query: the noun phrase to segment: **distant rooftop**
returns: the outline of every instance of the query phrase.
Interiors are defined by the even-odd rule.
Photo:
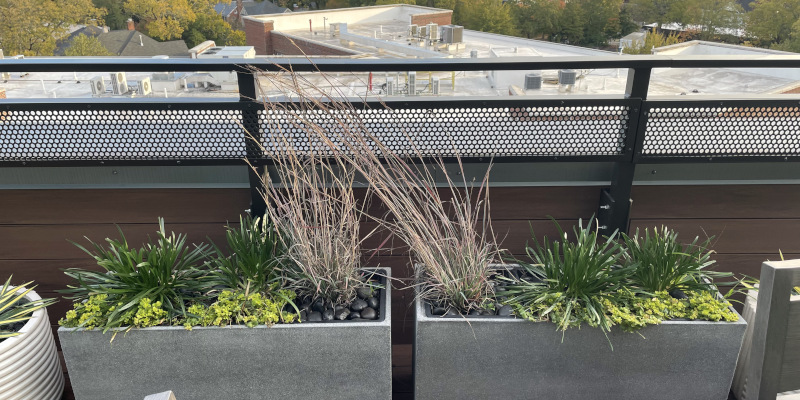
[[[96,37],[105,48],[113,54],[119,56],[134,57],[139,56],[150,57],[160,55],[164,55],[172,57],[188,57],[188,48],[186,44],[183,40],[160,42],[155,40],[143,33],[133,30],[114,30],[110,31],[106,28],[93,26],[86,26],[73,32],[66,38],[59,43],[54,55],[63,56],[65,51],[70,45],[73,38],[82,34],[88,37]]]

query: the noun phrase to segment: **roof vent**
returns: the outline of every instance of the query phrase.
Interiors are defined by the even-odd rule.
[[[524,88],[526,90],[537,90],[541,89],[542,85],[542,78],[541,74],[537,73],[530,73],[525,75]]]

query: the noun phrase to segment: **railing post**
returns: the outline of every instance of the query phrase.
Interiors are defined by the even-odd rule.
[[[264,154],[260,142],[260,136],[258,118],[258,104],[255,75],[251,70],[236,71],[239,90],[239,101],[242,106],[242,123],[245,130],[246,156],[250,168],[248,172],[251,198],[250,209],[251,216],[263,216],[266,212],[266,203],[262,194],[265,169],[263,162]]]
[[[627,233],[629,228],[632,186],[635,172],[636,160],[634,156],[642,145],[646,118],[642,114],[649,87],[651,68],[629,68],[625,94],[626,98],[641,100],[630,109],[628,125],[625,137],[623,152],[624,160],[615,163],[612,175],[610,188],[602,190],[597,216],[601,234],[609,235],[616,231]]]

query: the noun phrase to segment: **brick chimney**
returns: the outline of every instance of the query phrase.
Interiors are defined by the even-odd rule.
[[[127,28],[130,32],[131,31],[135,30],[135,24],[133,20],[129,18],[127,21]]]

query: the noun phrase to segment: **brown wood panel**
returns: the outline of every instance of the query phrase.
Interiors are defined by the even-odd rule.
[[[738,254],[747,253],[760,253],[777,255],[779,250],[788,253],[800,253],[800,220],[796,219],[773,220],[767,219],[732,219],[724,220],[702,219],[669,220],[663,219],[637,219],[631,221],[630,231],[634,232],[636,228],[640,229],[658,227],[666,225],[678,232],[682,241],[690,241],[697,236],[704,238],[713,236],[712,249],[720,253]]]
[[[509,220],[548,219],[552,217],[556,219],[568,219],[589,218],[598,211],[601,188],[597,187],[498,187],[490,189],[491,212],[493,220]]]
[[[208,221],[238,221],[239,215],[249,208],[250,198],[249,189],[90,189],[85,190],[7,190],[0,192],[0,224],[26,224],[147,223],[155,222],[157,217],[162,217],[169,223]]]
[[[634,186],[631,195],[633,202],[631,210],[631,219],[646,218],[651,219],[672,218],[701,218],[705,219],[724,218],[800,218],[800,185],[731,185],[651,186]]]
[[[68,241],[73,241],[85,246],[87,242],[85,236],[98,243],[109,237],[118,238],[117,226],[110,224],[86,224],[83,225],[0,225],[0,254],[0,259],[15,260],[37,260],[50,259],[54,260],[69,259],[80,259],[88,256]],[[220,244],[224,242],[225,222],[217,222],[216,223],[166,224],[167,232],[172,231],[187,234],[189,243],[208,242],[208,237]],[[153,238],[159,226],[155,222],[144,224],[119,224],[130,245],[137,246],[147,240],[148,235]]]
[[[52,292],[58,290],[65,289],[70,280],[61,269],[73,267],[100,270],[96,265],[95,261],[87,256],[82,259],[56,260],[0,260],[0,277],[7,279],[8,275],[13,275],[12,284],[19,284],[30,281],[34,281],[37,286],[36,290]]]

